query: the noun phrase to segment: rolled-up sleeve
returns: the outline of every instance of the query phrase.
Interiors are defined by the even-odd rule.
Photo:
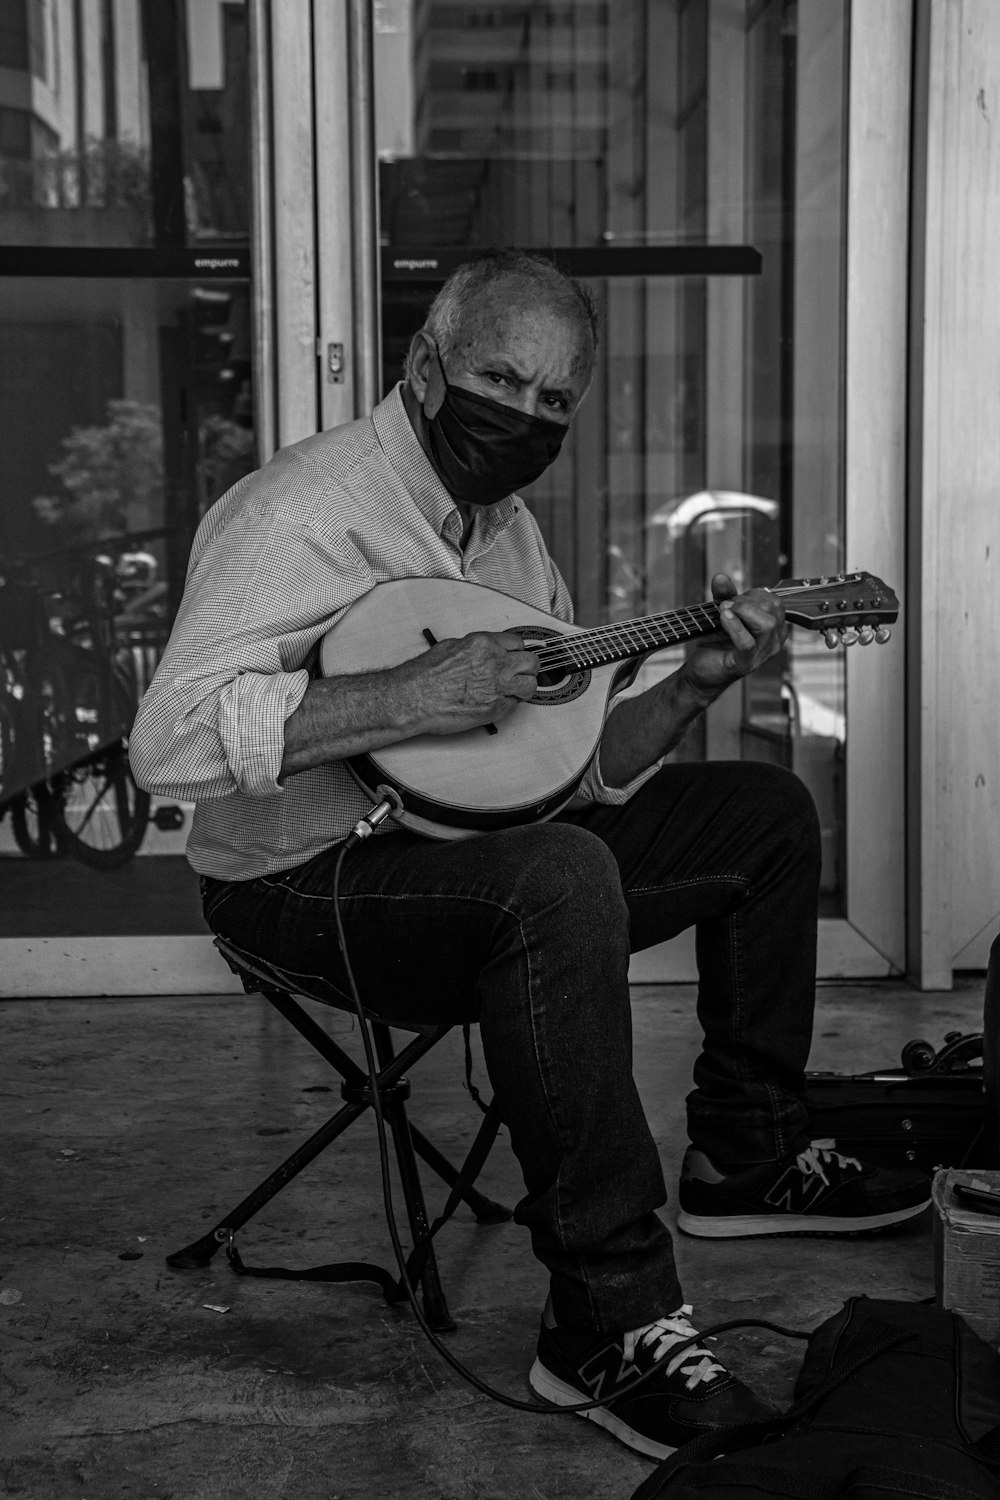
[[[309,680],[307,671],[301,670],[293,673],[264,676],[257,674],[241,674],[222,691],[219,700],[219,732],[225,759],[240,790],[254,796],[268,796],[280,792],[279,774],[284,751],[284,723],[302,701]]]
[[[137,783],[150,792],[190,801],[207,800],[241,792],[262,798],[282,792],[278,777],[284,752],[284,724],[302,701],[309,679],[308,671],[302,670],[268,675],[243,671],[219,687],[203,682],[200,689],[190,680],[185,687],[166,678],[156,679],[142,701],[129,743],[130,768]]]

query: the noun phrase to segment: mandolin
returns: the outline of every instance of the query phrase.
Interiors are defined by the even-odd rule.
[[[592,628],[567,624],[508,595],[462,579],[413,577],[379,583],[351,605],[321,641],[320,668],[328,676],[391,668],[411,659],[438,641],[480,631],[516,631],[541,663],[536,693],[497,723],[450,735],[423,735],[349,759],[346,764],[361,787],[377,801],[377,787],[391,787],[403,804],[392,815],[404,827],[433,837],[452,839],[550,818],[572,799],[596,750],[613,697],[632,682],[643,660],[653,653],[715,632],[720,628],[718,604],[711,602]],[[769,590],[783,600],[787,621],[823,633],[829,646],[887,640],[900,603],[885,583],[867,573],[855,572],[832,577],[782,581]]]

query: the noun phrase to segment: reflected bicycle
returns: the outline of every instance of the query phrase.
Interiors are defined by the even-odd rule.
[[[47,590],[24,578],[5,578],[0,593],[0,790],[0,818],[9,809],[13,836],[21,852],[35,860],[68,855],[96,869],[116,868],[131,859],[140,846],[150,819],[151,796],[137,787],[128,767],[127,731],[135,714],[138,692],[131,652],[120,648],[115,636],[113,605],[114,566],[108,558],[93,559],[89,606],[66,627],[54,629]]]

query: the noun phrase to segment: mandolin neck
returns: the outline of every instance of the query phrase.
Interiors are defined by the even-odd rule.
[[[706,603],[674,611],[665,612],[586,630],[539,648],[547,671],[558,667],[586,668],[633,659],[716,632],[720,627],[719,606],[715,603]]]

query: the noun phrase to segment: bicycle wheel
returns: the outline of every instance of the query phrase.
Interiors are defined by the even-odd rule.
[[[12,829],[17,846],[29,858],[52,858],[59,852],[55,829],[56,803],[48,787],[43,783],[28,789],[14,798],[10,804]]]
[[[150,795],[136,786],[129,769],[126,743],[120,742],[80,765],[62,774],[58,779],[54,826],[56,839],[62,851],[92,868],[111,869],[127,863],[139,849],[149,822]]]

